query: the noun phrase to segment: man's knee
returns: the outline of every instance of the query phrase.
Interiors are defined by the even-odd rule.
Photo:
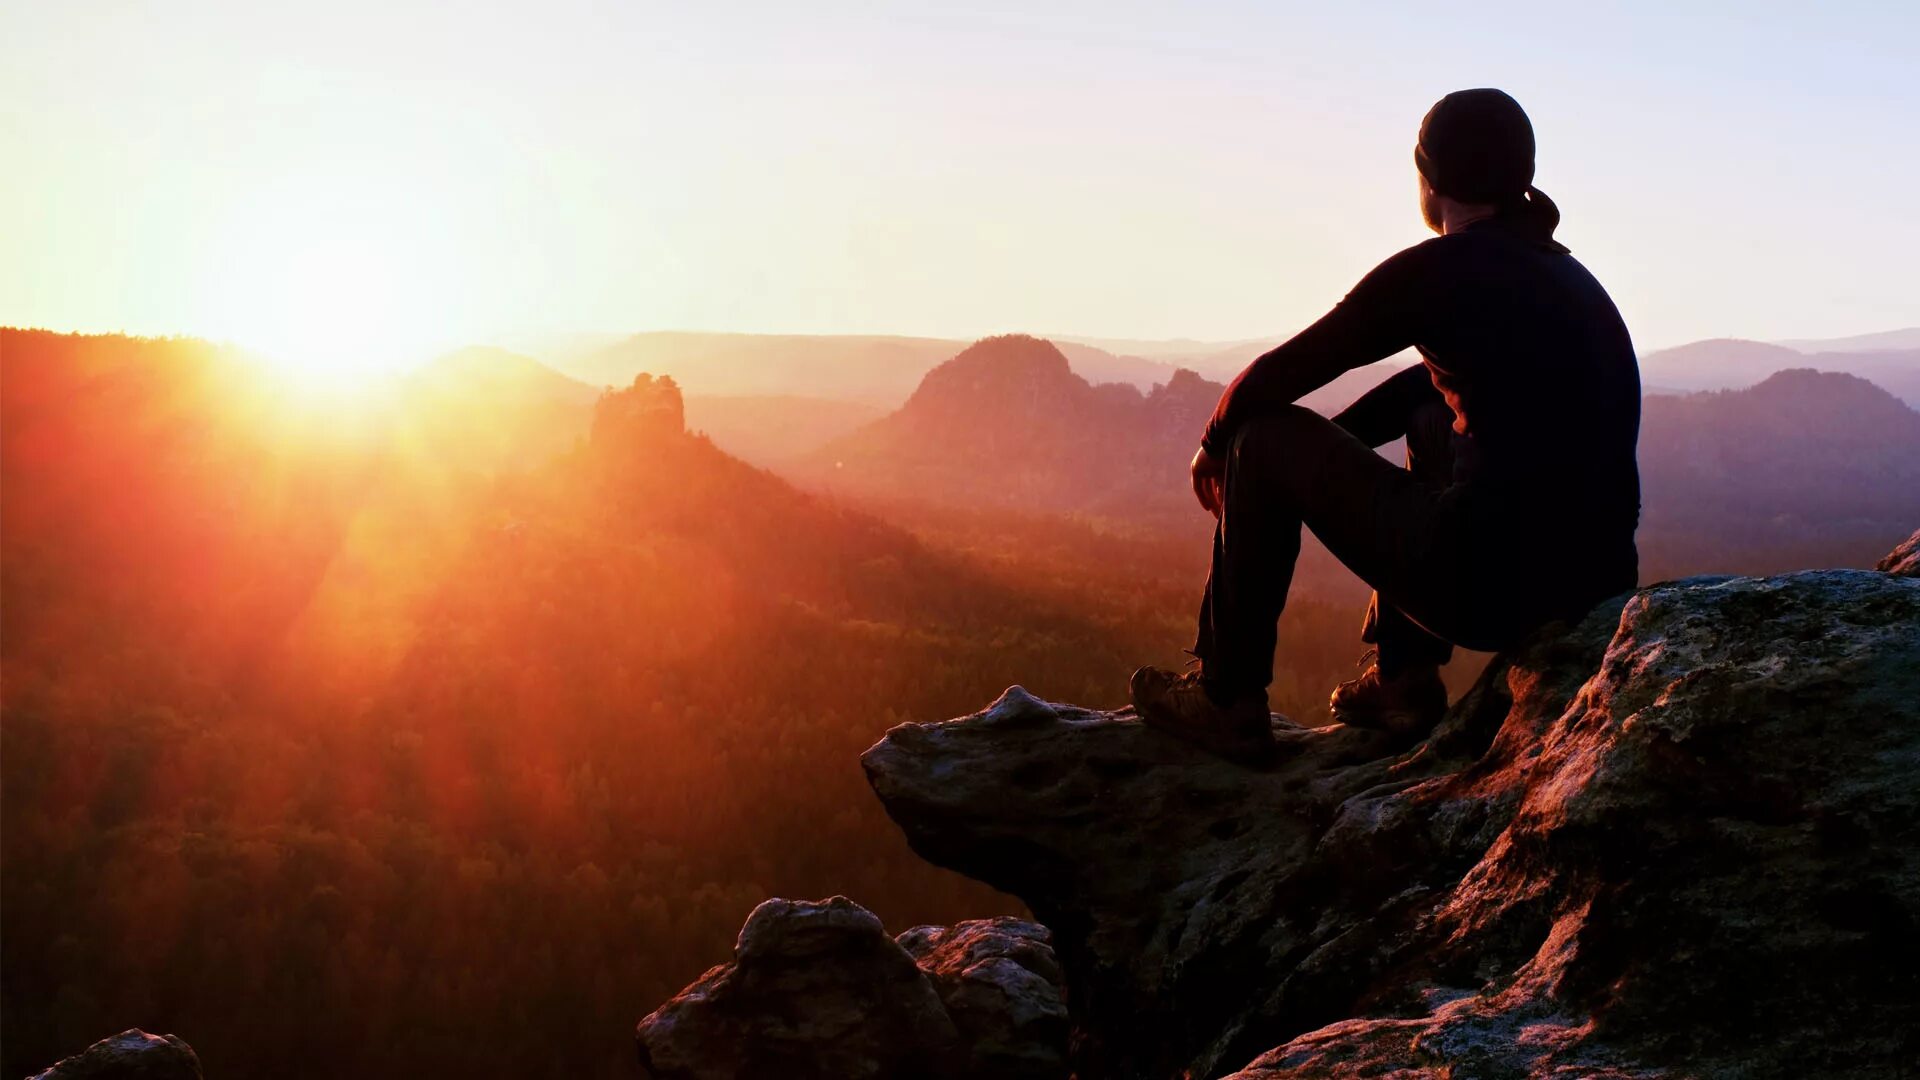
[[[1297,460],[1300,451],[1323,433],[1320,429],[1337,430],[1331,422],[1312,410],[1296,404],[1291,404],[1253,418],[1243,424],[1232,441],[1231,456],[1234,464],[1257,466],[1264,463]]]

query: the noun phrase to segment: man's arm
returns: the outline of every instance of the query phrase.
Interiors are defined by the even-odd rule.
[[[1214,460],[1223,460],[1233,434],[1250,418],[1291,403],[1348,370],[1386,358],[1413,343],[1428,303],[1425,268],[1431,256],[1427,243],[1400,252],[1370,272],[1333,310],[1285,343],[1255,359],[1225,390],[1202,438],[1202,447]]]
[[[1429,402],[1444,401],[1423,363],[1413,365],[1382,381],[1333,418],[1334,422],[1371,447],[1377,448],[1407,434],[1409,418],[1418,407]]]

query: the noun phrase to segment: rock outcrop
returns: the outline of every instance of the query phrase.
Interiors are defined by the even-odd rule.
[[[684,402],[680,389],[670,376],[653,376],[642,372],[626,389],[606,391],[595,404],[590,440],[594,446],[624,451],[643,450],[664,440],[678,437],[685,432]]]
[[[173,1035],[155,1035],[133,1028],[94,1043],[83,1051],[59,1061],[29,1080],[203,1080],[199,1058],[186,1042]]]
[[[1010,918],[964,922],[951,928],[918,926],[893,940],[872,913],[841,896],[816,903],[776,899],[757,906],[740,933],[732,962],[716,967],[638,1024],[636,1038],[643,1072],[657,1080],[710,1080],[779,1077],[795,1080],[907,1080],[1006,1077],[1054,1080],[1065,1076],[1067,1017],[1061,996],[1060,975],[1045,928]]]
[[[953,927],[921,926],[901,934],[897,941],[929,976],[956,1027],[970,1059],[965,1075],[1013,1080],[1057,1080],[1067,1074],[1068,1015],[1062,996],[1063,977],[1045,927],[1018,919],[1001,917],[966,921]]]
[[[1401,748],[1354,729],[1275,726],[1289,753],[1269,772],[1242,771],[1147,730],[1133,716],[1047,704],[1016,688],[974,717],[895,728],[863,758],[871,784],[920,855],[1020,896],[1052,931],[1072,1013],[1072,1064],[1080,1077],[1349,1076],[1443,1077],[1904,1075],[1920,1057],[1920,654],[1920,581],[1873,571],[1836,571],[1668,582],[1619,599],[1498,659],[1428,740]]]
[[[1920,530],[1917,530],[1878,563],[1877,569],[1884,572],[1907,577],[1920,577]]]

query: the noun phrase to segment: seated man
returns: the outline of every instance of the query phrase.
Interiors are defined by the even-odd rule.
[[[1500,650],[1547,621],[1577,616],[1602,599],[1634,587],[1637,573],[1639,374],[1626,326],[1603,287],[1552,238],[1559,211],[1533,184],[1535,137],[1521,106],[1499,90],[1450,93],[1426,114],[1415,150],[1423,216],[1438,236],[1394,255],[1371,272],[1328,315],[1249,365],[1224,391],[1190,467],[1196,497],[1217,518],[1210,575],[1200,610],[1195,672],[1142,668],[1132,679],[1133,700],[1143,721],[1229,757],[1255,761],[1272,751],[1267,702],[1276,636],[1305,526],[1375,591],[1362,637],[1376,648],[1374,665],[1333,693],[1333,715],[1344,723],[1418,735],[1430,730],[1448,705],[1439,670],[1455,646]],[[1344,372],[1412,346],[1423,357],[1329,420],[1293,402]],[[1395,467],[1373,449],[1406,438],[1407,468]]]

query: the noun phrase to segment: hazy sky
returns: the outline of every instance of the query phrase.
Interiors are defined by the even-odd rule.
[[[1811,338],[1919,324],[1920,6],[1911,3],[1579,4],[1122,3],[884,4],[259,2],[175,3],[5,0],[0,39],[0,324],[210,334],[274,348],[356,348],[376,339],[408,350],[527,332],[669,328],[972,335],[1005,330],[1139,337],[1283,337],[1321,312],[1376,260],[1421,238],[1410,150],[1420,115],[1444,91],[1481,84],[1508,88],[1532,113],[1540,138],[1538,182],[1566,212],[1561,236],[1615,293],[1643,349],[1714,335]]]

